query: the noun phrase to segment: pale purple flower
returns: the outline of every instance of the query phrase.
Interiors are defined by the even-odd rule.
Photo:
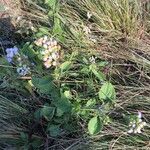
[[[11,57],[10,58],[14,57],[14,54],[11,50],[10,53],[7,53],[7,57]]]
[[[12,58],[10,57],[6,57],[6,59],[10,64],[12,62]]]
[[[14,47],[13,49],[12,47],[14,55],[18,54],[18,50],[20,50],[16,47]]]
[[[12,62],[13,57],[18,54],[18,48],[16,47],[12,48],[7,48],[6,50],[6,54],[7,52],[6,58],[8,62]]]

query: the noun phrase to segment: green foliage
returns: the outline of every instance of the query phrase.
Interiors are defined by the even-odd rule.
[[[58,0],[45,0],[45,5],[46,3],[49,7],[54,8],[55,8],[56,2]]]
[[[124,123],[124,114],[137,110],[144,109],[143,113],[149,110],[149,99],[145,101],[145,97],[140,99],[137,91],[137,87],[144,90],[147,95],[149,88],[145,88],[143,84],[138,85],[134,88],[130,87],[133,91],[123,92],[126,87],[121,91],[124,95],[116,102],[116,88],[119,92],[118,86],[115,87],[110,81],[110,72],[105,71],[110,63],[102,59],[100,52],[94,51],[101,49],[101,45],[109,49],[111,46],[115,49],[114,44],[119,45],[118,39],[127,36],[134,37],[139,31],[144,21],[140,2],[134,0],[130,1],[120,0],[86,0],[78,1],[70,0],[65,2],[54,0],[48,0],[42,1],[38,0],[33,2],[31,0],[29,7],[36,8],[36,14],[40,15],[44,13],[45,16],[41,16],[37,26],[36,33],[29,39],[33,40],[41,37],[45,35],[56,40],[61,45],[62,49],[60,52],[59,65],[48,68],[45,68],[41,59],[44,46],[39,47],[35,45],[33,41],[26,42],[19,46],[20,50],[19,52],[20,56],[27,56],[27,61],[24,61],[31,67],[31,73],[27,76],[19,76],[16,70],[20,62],[8,63],[3,55],[0,56],[0,95],[6,95],[0,97],[0,144],[9,145],[18,145],[19,149],[59,149],[67,147],[70,145],[72,149],[76,149],[73,143],[75,138],[75,146],[84,142],[83,137],[90,141],[87,143],[92,143],[92,137],[87,136],[96,135],[96,141],[100,142],[100,149],[114,149],[121,145],[128,144],[133,145],[134,141],[138,145],[147,143],[149,136],[148,134],[133,137],[128,135],[126,132],[127,127]],[[149,78],[149,71],[146,71],[146,78],[143,78],[144,74],[139,77],[143,80],[147,82]],[[125,102],[129,100],[136,98],[135,106],[132,102]],[[130,117],[130,122],[137,119],[134,117]],[[84,29],[90,29],[88,35]],[[114,76],[111,76],[111,82],[114,82]],[[88,18],[87,13],[91,13],[91,17]],[[132,75],[127,79],[130,81]],[[111,63],[112,71],[114,66]],[[141,67],[137,72],[141,72]],[[89,60],[93,57],[94,61]],[[26,0],[25,5],[29,3]],[[29,13],[32,14],[32,8]],[[144,65],[142,61],[142,70]],[[130,84],[134,85],[135,81]],[[128,81],[124,78],[124,82]],[[129,149],[133,149],[132,145]],[[132,99],[128,94],[132,96]],[[124,100],[122,104],[122,99]]]
[[[51,77],[47,76],[40,78],[32,77],[32,83],[39,91],[40,92],[44,94],[51,94],[51,93],[55,88],[53,81],[53,79]]]
[[[51,135],[49,136],[55,137],[59,136],[61,132],[60,129],[60,125],[49,124],[47,128],[47,132]]]
[[[105,75],[103,73],[99,71],[98,70],[96,65],[95,64],[91,64],[89,67],[89,68],[95,76],[96,77],[101,81],[105,81],[106,79]]]
[[[43,116],[46,120],[50,121],[53,117],[54,116],[55,108],[54,107],[44,106],[45,107],[41,108],[40,112],[40,116]]]
[[[102,129],[102,122],[99,116],[96,116],[92,118],[91,119],[88,124],[88,128],[89,132],[91,135],[98,134]]]
[[[113,102],[116,98],[116,95],[114,87],[111,83],[107,82],[105,83],[104,83],[99,91],[99,99],[103,101],[109,102]]]

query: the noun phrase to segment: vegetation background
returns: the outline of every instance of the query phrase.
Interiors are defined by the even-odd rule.
[[[6,19],[9,25],[4,30],[4,24],[0,29],[1,36],[0,65],[0,149],[10,149],[73,150],[87,149],[110,150],[118,150],[122,149],[127,150],[150,150],[150,128],[149,124],[150,120],[150,20],[150,0],[70,0],[19,0],[10,5],[0,5],[0,12],[10,12],[0,20],[0,24]],[[38,39],[44,37],[56,39],[56,52],[61,45],[59,64],[60,65],[46,69],[43,65],[42,57],[43,47],[39,46],[35,44]],[[130,123],[135,122],[136,126],[141,125],[138,121],[138,112],[142,113],[142,119],[148,124],[142,129],[142,133],[129,133]],[[6,48],[16,46],[19,48],[19,54],[14,59],[12,63],[8,63],[5,58],[6,54]],[[19,66],[18,59],[20,56],[22,63],[30,67],[30,73],[24,76],[20,76],[16,70]]]

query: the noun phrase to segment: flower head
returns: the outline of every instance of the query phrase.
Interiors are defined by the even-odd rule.
[[[139,110],[138,114],[138,118],[141,119],[142,118],[142,114]]]
[[[52,66],[57,66],[59,64],[58,61],[60,57],[59,54],[59,50],[61,49],[60,44],[59,46],[56,40],[45,35],[45,36],[41,38],[36,41],[35,42],[36,45],[39,46],[43,47],[43,49],[40,53],[40,56],[42,53],[42,58],[39,59],[42,59],[43,63],[46,68],[50,68]]]
[[[89,12],[87,12],[87,17],[89,20],[92,16],[93,15]]]
[[[20,76],[24,76],[30,73],[30,69],[31,68],[27,67],[27,65],[23,65],[23,66],[17,68],[17,71]]]
[[[128,133],[136,133],[134,134],[138,133],[142,133],[142,131],[141,131],[144,127],[145,125],[146,127],[146,122],[143,122],[142,119],[142,113],[140,112],[138,112],[137,119],[136,118],[133,122],[132,120],[129,125],[130,129],[129,128]]]
[[[18,54],[19,49],[16,47],[12,47],[14,48],[7,48],[6,51],[7,55],[6,53],[6,58],[8,62],[12,62],[14,56]]]

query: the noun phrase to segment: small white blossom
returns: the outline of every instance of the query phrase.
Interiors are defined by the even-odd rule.
[[[57,66],[58,63],[55,61],[54,60],[52,64],[54,65],[52,66]]]
[[[45,42],[45,44],[43,44],[43,46],[46,50],[48,46]]]
[[[48,40],[48,36],[45,35],[43,38],[43,40],[46,40],[44,41]]]
[[[93,56],[92,55],[89,59],[90,63],[96,63],[96,58]]]
[[[22,66],[17,68],[17,71],[19,75],[24,76],[30,73],[30,68],[25,65]]]
[[[131,128],[128,132],[129,133],[133,133],[135,131]]]
[[[43,59],[43,61],[47,61],[48,57],[49,56],[44,56]]]
[[[146,127],[146,122],[143,122],[142,119],[142,113],[140,112],[138,112],[138,117],[137,115],[138,120],[134,121],[136,120],[130,122],[129,126],[130,128],[128,132],[129,133],[136,133],[134,134],[138,133],[142,133],[142,131],[141,131],[144,127],[145,125]]]
[[[93,15],[89,12],[87,12],[87,17],[89,20],[92,16]]]
[[[48,60],[51,61],[53,60],[51,55],[50,57],[49,55]]]
[[[138,112],[138,118],[141,119],[142,117],[142,113],[140,112]]]

